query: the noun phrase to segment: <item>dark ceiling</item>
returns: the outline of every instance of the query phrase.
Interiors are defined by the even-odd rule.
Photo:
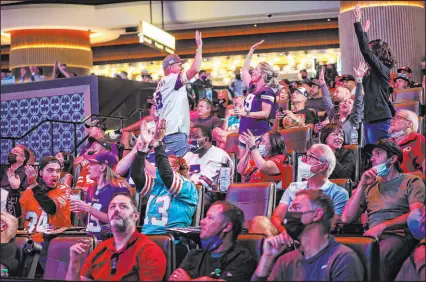
[[[102,0],[64,0],[60,1],[48,0],[42,0],[38,1],[1,1],[7,3],[3,4],[2,2],[1,6],[11,6],[35,4],[73,4],[92,5],[100,5],[111,4],[129,2],[139,2],[136,0],[108,0],[110,1]]]

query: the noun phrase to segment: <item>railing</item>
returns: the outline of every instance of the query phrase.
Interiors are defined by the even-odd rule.
[[[81,121],[75,122],[71,121],[67,121],[47,119],[41,121],[30,129],[24,134],[18,137],[6,137],[0,136],[0,140],[12,140],[12,147],[15,147],[17,139],[18,141],[28,136],[37,129],[41,126],[46,123],[50,123],[50,149],[52,156],[54,153],[53,130],[54,123],[67,124],[73,124],[74,140],[74,149],[72,153],[77,157],[77,148],[88,138],[88,134],[79,142],[77,142],[77,125],[81,125],[85,123],[89,119],[93,117],[97,117],[103,119],[103,121],[110,119],[120,120],[120,129],[122,129],[124,124],[124,120],[126,120],[133,116],[135,113],[139,113],[141,119],[143,116],[142,112],[149,112],[149,110],[145,109],[136,108],[135,110],[126,117],[124,116],[107,116],[96,114],[92,114]]]

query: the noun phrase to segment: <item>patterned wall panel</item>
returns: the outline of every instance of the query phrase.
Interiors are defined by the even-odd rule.
[[[70,94],[14,100],[1,101],[1,118],[0,131],[2,137],[17,137],[22,136],[42,120],[49,119],[68,121],[80,121],[85,117],[84,104],[84,93]],[[53,155],[60,151],[70,151],[74,150],[74,126],[70,124],[52,123],[46,122],[26,137],[16,142],[16,144],[22,144],[30,148],[36,152],[38,162],[41,157],[52,154],[51,126],[53,126]],[[12,148],[12,142],[8,140],[0,140],[1,154],[1,163],[7,163],[7,156]],[[81,141],[84,136],[84,125],[77,125],[77,142]]]

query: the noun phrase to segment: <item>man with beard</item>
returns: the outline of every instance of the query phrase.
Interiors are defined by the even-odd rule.
[[[111,201],[108,208],[108,217],[113,235],[113,237],[103,242],[97,246],[89,256],[85,259],[87,251],[90,246],[87,242],[83,241],[72,246],[70,250],[70,262],[66,278],[67,281],[92,280],[115,281],[125,280],[134,281],[161,281],[165,273],[166,267],[166,259],[163,250],[145,235],[140,233],[136,229],[136,223],[140,216],[132,199],[127,195],[121,194],[117,194]],[[83,259],[85,262],[80,272],[80,266]]]
[[[338,242],[330,235],[330,231],[334,215],[333,203],[326,193],[320,190],[302,190],[296,194],[296,196],[292,203],[286,216],[286,227],[289,234],[293,240],[299,240],[301,244],[300,248],[287,253],[278,258],[275,264],[276,257],[285,250],[288,246],[280,235],[265,239],[263,246],[263,253],[251,281],[266,281],[266,279],[273,281],[308,281],[312,280],[325,281],[361,281],[364,277],[364,270],[361,261],[354,251],[348,247]]]
[[[21,206],[22,214],[24,221],[24,228],[31,234],[30,238],[36,242],[41,243],[43,249],[41,253],[39,262],[44,270],[47,256],[48,243],[44,242],[42,233],[52,229],[63,227],[71,226],[70,215],[71,215],[69,199],[71,190],[69,186],[59,183],[59,179],[61,171],[60,163],[58,159],[52,156],[45,156],[40,162],[40,178],[36,182],[37,174],[33,167],[29,168],[27,173],[28,177],[28,181],[30,184],[19,201]],[[14,178],[17,180],[11,183],[12,188],[19,186],[19,178]]]

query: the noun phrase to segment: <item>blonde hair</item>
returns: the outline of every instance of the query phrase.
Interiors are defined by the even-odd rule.
[[[11,239],[15,237],[18,227],[18,219],[9,213],[5,211],[1,211],[1,220],[5,222],[7,225],[8,226],[6,232],[5,230],[6,238],[6,242],[0,242],[3,243],[8,243]]]
[[[278,84],[278,80],[276,79],[279,75],[279,73],[278,72],[273,70],[273,68],[269,63],[265,62],[262,62],[258,64],[262,74],[266,74],[265,83],[268,86],[274,88],[276,88]]]
[[[108,166],[106,166],[106,169],[104,173],[104,178],[106,182],[112,184],[113,186],[120,187],[131,188],[130,184],[122,177],[117,174],[113,169]]]

